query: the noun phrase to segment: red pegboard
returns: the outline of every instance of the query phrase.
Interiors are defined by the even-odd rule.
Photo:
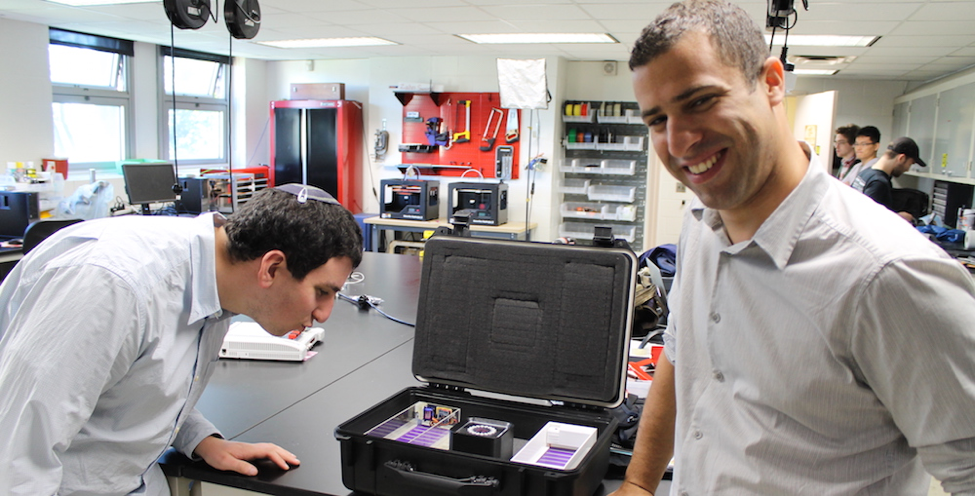
[[[504,109],[500,107],[500,93],[439,93],[435,94],[414,94],[403,106],[403,144],[429,144],[426,134],[428,118],[435,117],[443,119],[441,130],[448,130],[452,136],[465,130],[466,122],[465,106],[458,102],[471,100],[470,111],[470,141],[465,143],[452,142],[450,147],[439,146],[432,153],[402,152],[402,164],[422,164],[464,166],[478,170],[486,178],[496,178],[495,170],[496,152],[498,146],[513,146],[512,180],[520,177],[518,164],[521,127],[521,114],[519,109]],[[519,123],[517,140],[511,143],[506,140],[507,121],[510,112],[516,113]],[[483,140],[484,132],[493,108],[502,111],[500,117],[496,111],[487,134],[492,138],[499,119],[500,123],[493,147],[488,151],[480,150],[489,144]],[[435,174],[447,176],[460,176],[468,169],[442,168],[420,168],[422,174]],[[420,121],[408,121],[406,116],[413,112],[419,112]],[[468,172],[468,177],[475,174]]]

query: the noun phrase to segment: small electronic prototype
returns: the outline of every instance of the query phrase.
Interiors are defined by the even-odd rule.
[[[320,341],[324,335],[324,329],[315,327],[292,331],[284,336],[275,336],[269,333],[258,324],[254,322],[234,322],[225,337],[219,353],[220,358],[263,360],[290,361],[303,361],[313,355],[311,348]]]

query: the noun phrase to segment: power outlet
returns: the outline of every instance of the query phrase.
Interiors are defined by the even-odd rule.
[[[686,192],[686,187],[683,183],[677,182],[676,185],[676,192],[678,193],[682,193]]]

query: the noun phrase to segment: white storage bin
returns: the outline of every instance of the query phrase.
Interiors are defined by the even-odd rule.
[[[559,233],[561,237],[568,237],[585,240],[591,240],[594,235],[594,225],[577,222],[565,222],[559,225]]]
[[[620,225],[616,224],[609,225],[612,229],[613,235],[617,238],[625,239],[626,241],[631,243],[635,240],[636,228],[635,226]]]
[[[629,242],[633,242],[635,238],[636,227],[632,226],[613,224],[597,224],[574,222],[566,222],[559,225],[559,233],[561,237],[569,237],[584,240],[591,240],[594,236],[596,226],[611,227],[613,234],[616,238],[623,239]]]
[[[595,142],[570,142],[566,141],[565,144],[566,149],[573,150],[595,150],[599,144]]]
[[[567,178],[563,180],[561,189],[564,194],[587,195],[589,190],[590,180],[586,179]],[[563,172],[565,169],[563,166]],[[573,169],[572,172],[576,172]]]
[[[560,211],[563,218],[578,218],[603,219],[603,205],[596,203],[570,202],[566,202],[561,205]]]
[[[637,212],[637,207],[633,205],[606,205],[604,208],[604,213],[603,218],[607,220],[614,220],[618,221],[631,222],[636,220]]]
[[[643,150],[644,142],[644,136],[625,136],[623,141],[625,150],[634,151],[639,151]]]
[[[636,168],[636,160],[605,159],[600,165],[602,170],[601,173],[615,175],[633,175]]]
[[[636,190],[635,186],[599,185],[593,185],[589,187],[588,194],[589,199],[593,201],[602,201],[625,202],[630,203],[634,201]]]
[[[614,143],[599,143],[596,149],[606,151],[625,151],[627,144],[620,142]]]
[[[601,159],[575,158],[567,161],[562,167],[562,171],[567,173],[586,174],[597,174],[601,173],[602,163]]]
[[[624,124],[628,123],[627,116],[609,116],[597,115],[597,123],[613,123]]]
[[[584,116],[576,116],[562,115],[563,122],[572,123],[590,123],[594,122],[596,111],[590,110],[589,114]]]

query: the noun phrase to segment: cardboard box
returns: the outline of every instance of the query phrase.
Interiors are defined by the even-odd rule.
[[[61,173],[63,178],[67,180],[68,170],[68,159],[64,158],[44,158],[42,161],[44,171],[52,171]]]
[[[289,100],[345,100],[345,87],[344,83],[296,83],[290,85],[291,88]]]

